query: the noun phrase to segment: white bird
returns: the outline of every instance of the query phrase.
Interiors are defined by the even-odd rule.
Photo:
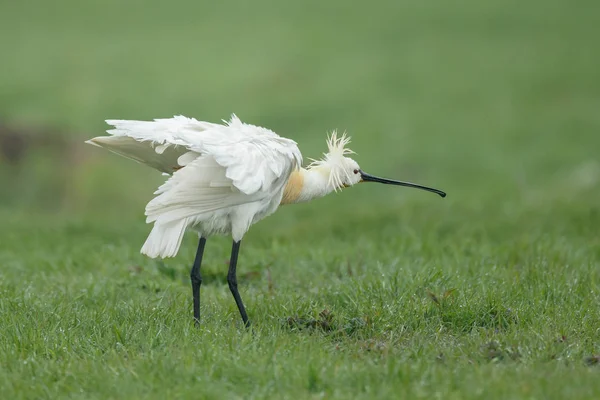
[[[339,138],[334,131],[327,140],[328,151],[321,160],[312,162],[307,168],[302,168],[302,156],[295,141],[281,137],[268,129],[243,123],[233,114],[231,120],[220,125],[181,116],[151,121],[106,120],[114,129],[106,131],[111,135],[96,137],[86,142],[106,149],[154,168],[171,177],[155,192],[155,197],[146,206],[147,223],[155,224],[140,252],[151,258],[176,256],[186,230],[196,231],[200,239],[191,273],[193,297],[194,319],[197,324],[200,318],[200,288],[202,281],[200,269],[207,236],[219,234],[231,234],[233,242],[227,279],[245,326],[249,326],[249,320],[237,287],[236,266],[241,240],[251,225],[275,212],[280,205],[305,202],[362,182],[375,182],[419,188],[445,196],[445,192],[415,184],[375,177],[362,171],[357,162],[347,156],[353,153],[347,146],[351,139],[344,134]]]

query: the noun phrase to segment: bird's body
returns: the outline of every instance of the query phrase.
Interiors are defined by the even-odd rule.
[[[328,152],[322,160],[314,162],[306,168],[302,168],[302,156],[295,141],[280,136],[265,128],[243,123],[234,114],[230,121],[223,124],[216,124],[179,116],[151,121],[106,120],[114,129],[107,131],[112,135],[93,138],[88,143],[101,147],[154,168],[170,176],[146,207],[147,222],[155,224],[140,252],[152,257],[171,257],[176,255],[187,230],[197,231],[201,239],[191,276],[194,295],[194,317],[199,320],[200,265],[207,237],[218,234],[232,235],[233,245],[228,281],[245,323],[249,323],[237,289],[235,274],[239,244],[251,225],[274,213],[280,205],[308,201],[362,181],[374,181],[422,188],[446,196],[443,192],[413,184],[374,177],[363,172],[355,161],[345,156],[352,153],[346,146],[350,140],[344,136],[338,138],[334,132],[328,140]]]
[[[234,116],[228,124],[224,125],[202,122],[181,116],[152,122],[108,120],[116,129],[109,131],[113,136],[93,138],[89,142],[145,164],[172,176],[156,191],[156,197],[148,203],[146,210],[147,222],[155,224],[141,252],[151,257],[171,257],[177,254],[185,230],[195,230],[203,237],[219,234],[231,234],[234,240],[239,242],[252,224],[273,213],[279,205],[291,173],[301,168],[302,156],[295,142],[281,137],[267,129],[245,124]]]

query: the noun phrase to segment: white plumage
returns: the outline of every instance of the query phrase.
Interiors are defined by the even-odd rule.
[[[172,176],[155,192],[156,196],[146,207],[147,222],[155,224],[141,251],[151,257],[172,257],[177,253],[186,229],[194,229],[203,237],[218,234],[231,234],[235,241],[240,241],[251,225],[274,212],[280,203],[284,188],[291,173],[302,165],[302,156],[295,141],[278,136],[268,129],[243,123],[235,115],[223,125],[199,121],[181,116],[150,121],[107,120],[115,128],[108,131],[111,136],[93,138],[88,142],[150,166]]]
[[[410,183],[379,178],[365,173],[354,160],[346,157],[353,152],[345,147],[350,141],[344,134],[339,139],[335,132],[327,139],[328,151],[322,160],[315,161],[305,169],[301,167],[302,157],[295,141],[278,136],[268,129],[243,123],[235,115],[223,125],[199,121],[181,116],[150,121],[107,120],[115,128],[108,131],[111,136],[97,137],[87,142],[150,166],[171,177],[155,192],[156,196],[146,206],[147,222],[155,224],[140,252],[152,257],[171,257],[177,254],[186,230],[196,230],[200,237],[194,263],[190,273],[194,303],[194,319],[198,323],[200,316],[200,288],[202,280],[200,270],[207,237],[216,234],[231,234],[233,243],[227,280],[245,325],[249,326],[249,320],[237,288],[236,267],[241,239],[252,224],[273,213],[280,205],[308,201],[362,182],[375,182],[420,188],[445,196],[441,191]]]

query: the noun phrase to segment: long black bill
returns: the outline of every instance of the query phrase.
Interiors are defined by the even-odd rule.
[[[367,182],[377,182],[381,183],[402,186],[411,187],[424,190],[438,194],[442,197],[446,197],[446,193],[440,190],[412,183],[406,182],[387,179],[374,176],[364,172],[365,171],[359,170],[360,174],[362,178],[362,181]]]

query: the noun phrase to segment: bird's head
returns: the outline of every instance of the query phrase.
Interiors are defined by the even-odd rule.
[[[331,189],[336,191],[353,185],[360,182],[361,178],[359,173],[360,168],[357,162],[347,156],[355,152],[346,147],[350,142],[350,138],[344,134],[339,138],[335,130],[327,139],[328,152],[323,154],[322,160],[312,160],[310,167],[324,172],[328,177],[328,183]]]
[[[329,137],[327,141],[328,151],[324,156],[322,160],[313,160],[311,167],[320,169],[327,172],[329,176],[329,186],[336,191],[349,187],[362,182],[376,182],[386,184],[410,187],[416,188],[436,193],[442,197],[446,197],[446,193],[437,189],[406,182],[387,179],[374,176],[364,172],[356,161],[347,156],[355,153],[346,147],[350,142],[350,138],[344,134],[340,137],[337,136],[337,132],[335,130]]]

